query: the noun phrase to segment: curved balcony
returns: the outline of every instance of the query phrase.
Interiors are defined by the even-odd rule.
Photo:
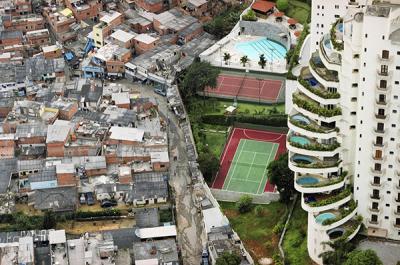
[[[379,67],[377,70],[377,77],[380,79],[387,80],[387,81],[391,80],[393,73],[392,71],[382,71],[381,67],[380,69]]]
[[[326,231],[342,225],[351,219],[356,215],[357,211],[357,205],[354,200],[350,200],[348,204],[345,205],[338,210],[332,210],[324,212],[319,213],[315,217],[315,225],[318,226],[318,229]]]
[[[306,195],[302,194],[302,207],[305,211],[310,212],[321,212],[337,208],[346,203],[350,201],[352,197],[352,193],[350,189],[346,189],[338,193],[334,192],[330,194],[319,193],[319,194]]]
[[[345,173],[340,176],[325,178],[320,175],[307,174],[301,175],[301,176],[297,174],[294,184],[296,190],[302,193],[318,193],[327,192],[338,189],[343,187],[345,183]]]
[[[334,105],[339,104],[340,94],[336,92],[331,92],[326,89],[322,84],[318,82],[316,78],[313,77],[308,67],[304,67],[301,71],[300,75],[298,79],[298,88],[302,93],[306,95],[310,98],[324,105],[328,105],[330,104]]]
[[[297,154],[291,156],[289,163],[289,167],[292,171],[304,174],[326,174],[334,172],[338,172],[342,161],[338,159],[329,159],[321,160],[315,157]]]
[[[317,102],[304,95],[299,93],[293,94],[293,99],[294,107],[296,110],[304,115],[316,120],[322,120],[325,122],[329,123],[333,122],[338,121],[342,113],[341,107],[336,107],[329,109],[322,106]]]
[[[361,216],[356,216],[344,223],[344,224],[329,230],[326,232],[330,239],[330,240],[334,241],[339,240],[343,240],[349,241],[354,238],[360,229],[362,224],[362,220]]]
[[[381,114],[377,114],[376,112],[375,117],[375,119],[378,123],[379,121],[383,122],[386,121],[388,119],[389,115]]]
[[[343,35],[344,27],[343,23],[343,19],[340,18],[333,24],[331,29],[330,32],[331,41],[333,48],[337,51],[342,51],[344,48]]]
[[[312,74],[323,86],[328,87],[338,87],[339,77],[338,78],[338,73],[339,72],[330,70],[324,65],[317,52],[312,55],[312,56],[309,62],[311,75]]]
[[[310,156],[327,157],[331,157],[338,153],[340,149],[340,145],[337,141],[331,144],[322,144],[310,138],[304,136],[298,135],[288,135],[287,140],[286,146],[289,151],[296,153]]]
[[[388,84],[385,86],[381,86],[381,84],[379,83],[377,83],[376,88],[379,93],[383,93],[385,94],[391,91],[391,86],[392,85]]]
[[[329,139],[337,137],[338,131],[340,130],[336,127],[337,128],[330,128],[318,125],[317,123],[303,115],[299,114],[296,114],[289,117],[288,118],[288,127],[293,131],[304,135],[309,137],[321,139]]]
[[[325,34],[321,40],[319,45],[320,47],[319,51],[320,57],[322,61],[330,70],[339,71],[341,66],[341,54],[337,51],[333,49],[333,45],[331,41],[331,38],[329,34]]]

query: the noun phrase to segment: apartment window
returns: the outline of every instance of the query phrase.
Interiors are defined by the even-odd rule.
[[[385,110],[383,109],[378,109],[378,115],[383,116],[385,115]]]
[[[383,34],[382,36],[382,40],[385,40],[385,36]]]
[[[335,5],[335,9],[339,9],[339,5]]]
[[[385,59],[389,59],[389,51],[387,50],[383,50],[382,53],[382,58]]]
[[[395,138],[390,138],[390,141],[395,141]]]
[[[339,18],[341,16],[337,15],[334,15],[335,18]]]
[[[375,210],[378,210],[379,204],[376,202],[372,202],[372,207],[371,208]]]
[[[400,55],[400,51],[397,51],[397,55]]]
[[[367,48],[364,48],[364,52],[367,52]]]
[[[395,81],[395,85],[399,85],[399,81]]]
[[[390,151],[389,154],[392,155],[395,153],[392,151]],[[388,180],[389,180],[389,179],[388,178]]]
[[[373,192],[372,197],[378,199],[380,198],[379,191],[380,190],[374,189],[373,188]]]
[[[354,54],[353,57],[354,59],[358,59],[359,58],[359,54]]]
[[[351,125],[349,128],[351,130],[353,130],[357,127],[355,125]]]
[[[393,111],[392,109],[392,113],[397,113],[397,110],[394,109]]]
[[[387,191],[387,194],[391,194],[391,191]]]
[[[353,102],[357,102],[357,97],[352,97],[351,100]]]
[[[384,131],[384,123],[377,123],[377,131],[381,131],[380,132]]]
[[[396,127],[396,124],[392,124],[391,127],[394,128]]]
[[[400,66],[396,66],[396,70],[400,70]]]
[[[384,103],[385,103],[386,98],[385,95],[381,94],[379,94],[379,102]]]
[[[381,74],[386,76],[387,74],[388,76],[388,65],[381,65],[381,69],[380,72]]]
[[[359,71],[359,69],[353,69],[353,73],[358,73]],[[364,80],[365,82],[365,79]]]
[[[369,37],[368,36],[368,34],[365,34],[365,38]]]
[[[374,166],[374,170],[379,171],[381,171],[381,164],[379,163],[375,163]]]
[[[396,218],[396,226],[400,226],[400,218]]]
[[[387,216],[384,217],[386,220],[390,218]]]
[[[357,88],[358,87],[358,83],[353,83],[352,86],[353,88]]]
[[[398,99],[398,96],[396,95],[394,95],[394,99]]]
[[[371,217],[371,222],[376,223],[377,223],[378,219],[378,216],[374,214],[372,214]]]
[[[380,88],[387,88],[387,80],[380,80]]]
[[[378,184],[379,186],[380,182],[380,177],[375,176],[373,182],[374,184]]]
[[[356,115],[356,114],[355,110],[354,112],[349,113],[352,115]]]

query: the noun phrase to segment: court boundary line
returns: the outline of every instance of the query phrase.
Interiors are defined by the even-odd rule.
[[[279,145],[280,144],[274,143],[273,144],[272,149],[270,153],[265,167],[264,170],[262,178],[259,184],[259,186],[257,190],[257,194],[261,194],[259,192],[261,184],[263,183],[265,178],[266,178],[267,181],[266,182],[264,185],[265,187],[268,181],[268,178],[266,172],[267,169],[269,164],[271,163],[271,155],[273,152],[275,148],[275,146],[278,146],[278,148],[275,150],[274,155],[272,159],[273,161],[275,158],[276,154],[279,147]]]
[[[229,166],[229,170],[228,171],[227,176],[229,179],[228,183],[225,190],[229,190],[229,188],[231,180],[230,172],[231,166]],[[238,155],[238,159],[239,161],[242,152],[241,152],[243,149],[244,144],[245,146],[245,141],[241,147],[240,147],[240,151]],[[232,175],[233,175],[236,169],[237,164],[235,163],[232,173]],[[237,150],[236,149],[235,154],[231,163],[234,161],[236,154]],[[242,140],[243,139],[240,139],[239,144],[240,145],[240,144]],[[226,178],[223,185],[224,188],[225,184]]]
[[[249,168],[248,167],[248,171],[246,176],[246,180],[247,182],[250,173],[253,166],[254,161],[257,154],[255,153],[253,153],[253,157],[252,162]]]

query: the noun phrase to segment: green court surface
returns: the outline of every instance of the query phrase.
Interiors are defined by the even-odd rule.
[[[259,194],[263,193],[268,179],[267,174],[267,167],[270,162],[274,160],[279,146],[279,144],[245,139],[241,139],[234,156],[233,161],[232,160],[223,186],[223,190],[233,191],[246,193]]]

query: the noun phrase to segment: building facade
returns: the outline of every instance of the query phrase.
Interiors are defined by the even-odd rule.
[[[323,264],[319,255],[329,249],[323,242],[341,239],[350,240],[359,232],[361,222],[366,226],[368,235],[393,240],[400,240],[400,160],[397,155],[398,115],[398,96],[396,89],[400,82],[400,1],[374,1],[358,2],[350,1],[337,10],[345,10],[344,14],[329,23],[324,22],[324,34],[315,29],[311,31],[311,57],[308,65],[302,68],[297,80],[297,89],[292,96],[293,106],[289,114],[288,125],[289,129],[287,145],[289,152],[289,166],[295,175],[295,189],[302,193],[301,200],[302,208],[308,212],[308,251],[311,258],[319,264]],[[314,12],[319,7],[320,12],[331,13],[334,9],[324,6],[318,0],[313,2],[313,10],[312,25],[321,27],[321,22]]]

